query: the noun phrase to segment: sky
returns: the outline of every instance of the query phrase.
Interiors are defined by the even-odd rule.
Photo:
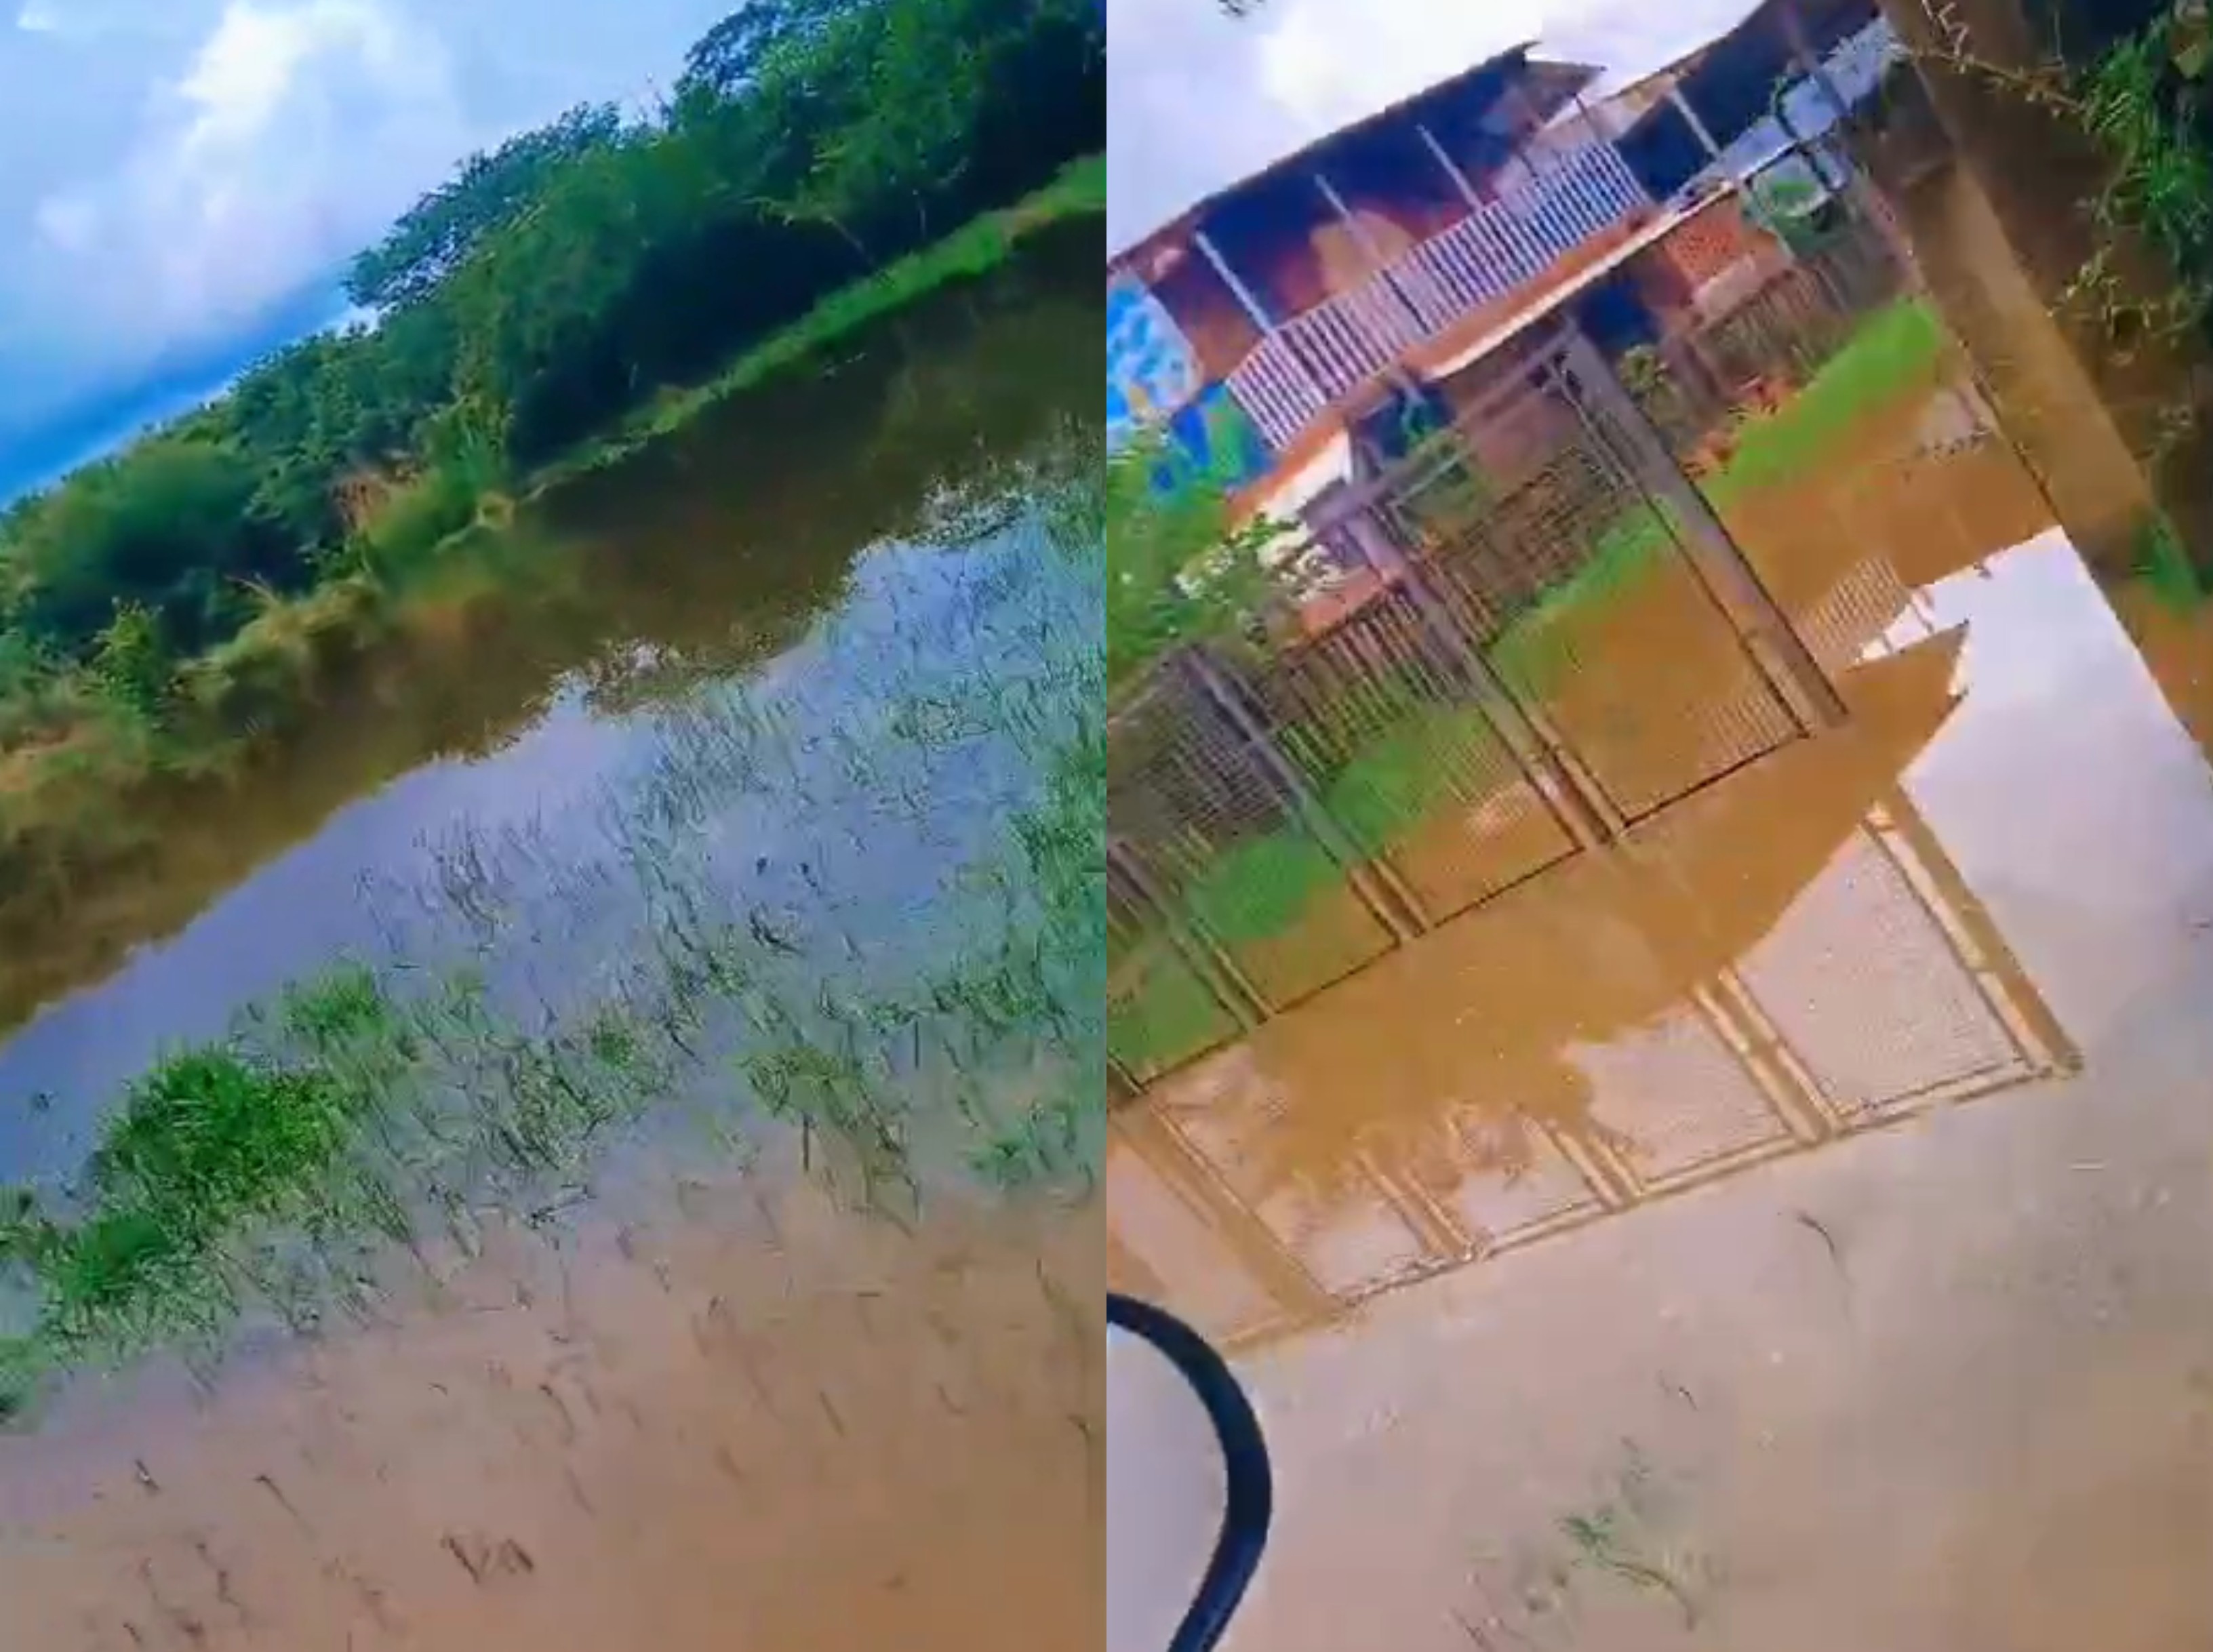
[[[1642,76],[1731,27],[1753,9],[1753,0],[1265,0],[1252,15],[1231,20],[1210,0],[1109,0],[1109,247],[1119,251],[1205,196],[1320,136],[1515,45],[1535,42],[1541,54],[1594,63],[1608,71],[1601,90]]]
[[[735,0],[0,0],[0,494],[11,472],[97,436],[135,410],[219,383],[249,355],[338,314],[334,278],[344,262],[465,156],[586,100],[636,98],[672,81],[685,48]]]
[[[336,278],[344,262],[466,155],[587,99],[637,97],[672,79],[684,48],[736,0],[0,0],[0,497],[217,387],[256,354],[338,315]],[[1625,79],[1710,36],[1749,8],[1745,0],[1272,0],[1253,17],[1233,22],[1210,0],[1110,0],[1110,241],[1122,246],[1207,192],[1326,131],[1521,40],[1605,64]]]

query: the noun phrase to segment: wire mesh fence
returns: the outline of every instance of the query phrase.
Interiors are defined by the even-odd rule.
[[[1622,412],[1585,393],[1565,344],[1533,353],[1525,372],[1308,521],[1312,539],[1285,565],[1322,565],[1325,602],[1299,606],[1314,590],[1293,591],[1265,640],[1235,649],[1192,646],[1161,660],[1110,718],[1108,817],[1124,890],[1116,910],[1119,1053],[1132,1073],[1157,1073],[1228,1034],[1191,1002],[1200,986],[1265,1016],[1338,981],[1395,944],[1528,878],[1592,840],[1796,737],[1803,728],[1696,567],[1695,526],[1648,468],[1666,460],[1621,427]],[[1157,936],[1185,937],[1173,958]]]

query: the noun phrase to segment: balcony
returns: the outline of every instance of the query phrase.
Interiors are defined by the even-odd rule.
[[[1613,144],[1593,142],[1561,154],[1438,234],[1413,246],[1368,279],[1275,326],[1227,377],[1230,394],[1277,453],[1287,451],[1333,405],[1363,388],[1427,343],[1445,337],[1490,310],[1503,314],[1515,297],[1528,302],[1542,293],[1551,272],[1570,255],[1619,229],[1653,203]]]

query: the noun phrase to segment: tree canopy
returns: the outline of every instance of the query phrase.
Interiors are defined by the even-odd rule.
[[[374,320],[291,344],[251,369],[226,397],[0,515],[0,658],[92,664],[120,617],[135,660],[149,625],[173,654],[210,646],[250,617],[259,593],[303,590],[359,550],[375,522],[406,502],[425,531],[448,531],[479,482],[527,475],[669,386],[698,381],[832,293],[989,209],[1010,204],[1104,143],[1104,15],[1095,0],[753,0],[692,47],[674,95],[651,118],[627,119],[611,105],[588,105],[465,162],[352,264],[345,290]]]

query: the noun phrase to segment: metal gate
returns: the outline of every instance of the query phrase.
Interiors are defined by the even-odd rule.
[[[1126,1082],[1141,1083],[1352,972],[1400,943],[1841,715],[1832,687],[1608,366],[1581,336],[1565,332],[1519,357],[1515,369],[1414,448],[1312,516],[1301,608],[1258,653],[1190,648],[1166,660],[1111,716],[1108,757],[1113,1053]]]

